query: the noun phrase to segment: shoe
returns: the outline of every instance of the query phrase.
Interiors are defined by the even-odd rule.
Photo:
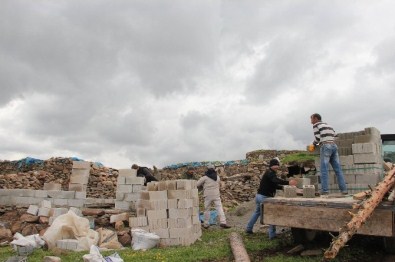
[[[232,227],[226,224],[220,224],[220,227],[227,229]]]
[[[277,236],[276,236],[269,238],[269,240],[276,240],[277,238]]]
[[[245,232],[246,234],[250,234],[250,235],[254,234],[253,231],[249,230],[246,230]]]
[[[343,195],[348,195],[348,192],[342,192]]]
[[[321,192],[320,195],[329,195],[329,192]]]
[[[202,228],[208,229],[210,227],[208,226],[210,225],[206,224],[201,225],[204,227]]]

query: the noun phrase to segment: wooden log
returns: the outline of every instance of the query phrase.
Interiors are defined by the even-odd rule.
[[[233,255],[235,259],[235,262],[250,262],[250,259],[247,252],[246,251],[241,237],[238,233],[234,232],[232,232],[229,237],[230,241],[230,243]]]
[[[377,207],[382,200],[384,196],[393,186],[395,182],[395,169],[393,168],[386,176],[383,181],[378,184],[371,193],[371,195],[359,208],[359,210],[345,226],[340,229],[339,234],[332,242],[329,248],[325,251],[324,255],[325,259],[331,259],[335,258],[339,251],[352,237],[371,215],[376,207]]]

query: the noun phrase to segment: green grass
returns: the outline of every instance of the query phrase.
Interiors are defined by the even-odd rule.
[[[283,163],[286,164],[293,162],[300,163],[308,161],[315,161],[313,160],[317,157],[314,155],[310,154],[306,152],[307,153],[298,153],[292,154],[285,156],[282,160]]]
[[[116,251],[119,255],[125,262],[134,261],[220,261],[232,261],[233,257],[229,241],[229,236],[230,232],[235,231],[239,232],[242,237],[246,249],[252,261],[285,262],[305,262],[322,261],[322,256],[307,257],[303,257],[298,254],[294,255],[289,255],[285,253],[295,246],[292,242],[290,235],[284,234],[278,240],[270,241],[266,234],[260,233],[252,235],[247,235],[240,230],[233,229],[227,230],[217,229],[214,227],[204,231],[201,240],[196,241],[193,245],[186,247],[178,247],[156,248],[145,251],[134,251],[131,247]],[[377,245],[372,247],[371,243],[365,244],[357,242],[342,249],[337,257],[331,261],[335,262],[374,261],[377,256],[382,251]],[[28,258],[28,262],[42,262],[45,256],[57,256],[61,258],[62,262],[73,262],[82,261],[83,254],[88,254],[88,251],[80,252],[63,252],[45,251],[41,249],[36,249]],[[0,250],[0,262],[6,261],[10,257],[16,255],[11,247],[2,247]],[[115,252],[115,251],[106,251],[101,254],[107,257]]]

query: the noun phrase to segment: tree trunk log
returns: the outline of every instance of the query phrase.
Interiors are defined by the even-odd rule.
[[[340,229],[339,234],[332,242],[330,246],[324,254],[325,259],[331,259],[335,258],[341,248],[344,246],[371,215],[376,207],[380,204],[384,196],[393,186],[395,182],[395,169],[391,169],[388,173],[382,182],[377,185],[371,193],[370,197],[363,202],[359,207],[360,210],[355,214],[351,212],[352,218],[346,225]]]
[[[232,232],[229,237],[230,241],[230,243],[233,255],[235,259],[235,262],[250,262],[250,259],[246,251],[241,237],[238,233],[234,232]]]

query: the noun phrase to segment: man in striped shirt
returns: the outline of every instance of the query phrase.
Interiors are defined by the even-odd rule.
[[[328,183],[328,178],[329,162],[335,172],[335,173],[340,191],[344,194],[348,194],[347,188],[340,164],[338,150],[337,146],[334,141],[336,134],[334,130],[331,126],[326,123],[322,122],[320,114],[314,113],[311,117],[311,123],[313,126],[314,136],[315,138],[313,142],[314,146],[320,146],[320,163],[321,185],[321,194],[326,196],[329,192]]]

